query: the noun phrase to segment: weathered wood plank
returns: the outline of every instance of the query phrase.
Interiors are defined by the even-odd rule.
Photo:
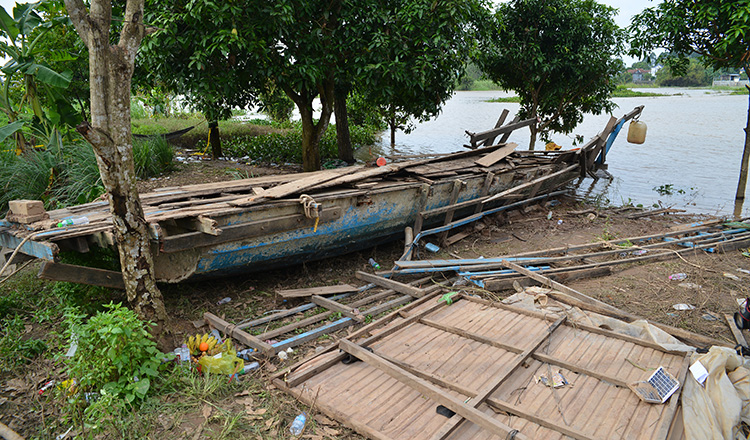
[[[735,322],[732,314],[723,314],[724,317],[737,343],[738,344],[744,347],[748,347],[747,342],[741,330],[737,326]]]
[[[37,276],[40,278],[57,281],[62,281],[93,285],[121,290],[125,290],[125,286],[123,281],[121,272],[107,270],[52,262],[53,261],[45,261],[40,268]]]
[[[294,289],[287,289],[277,290],[275,293],[285,299],[310,297],[314,295],[325,295],[347,293],[354,292],[359,289],[348,284],[343,284],[339,285]]]
[[[260,352],[267,355],[271,354],[274,350],[272,346],[252,335],[238,328],[234,325],[227,322],[215,315],[207,311],[204,315],[204,320],[227,335],[250,347],[255,349]]]
[[[368,364],[382,371],[424,395],[492,433],[497,435],[506,436],[515,430],[511,428],[472,406],[466,404],[427,381],[416,376],[347,340],[340,340],[339,348]],[[524,434],[519,433],[514,437],[519,440],[528,439]]]
[[[339,312],[344,315],[358,322],[364,322],[364,316],[357,310],[337,302],[320,296],[315,295],[310,299],[316,304],[327,309],[335,312]]]
[[[515,143],[510,143],[492,152],[481,158],[474,161],[477,164],[484,167],[489,167],[493,165],[509,155],[519,146]]]
[[[422,298],[425,294],[424,290],[413,286],[392,280],[376,275],[361,271],[357,271],[356,276],[358,279],[378,285],[385,288],[391,289],[397,292],[410,295],[416,298]]]
[[[362,170],[362,167],[347,167],[334,170],[327,170],[319,174],[309,176],[273,187],[263,191],[261,194],[254,195],[247,197],[241,198],[228,202],[231,206],[247,206],[267,200],[280,198],[299,193],[306,190],[349,174],[352,174]]]

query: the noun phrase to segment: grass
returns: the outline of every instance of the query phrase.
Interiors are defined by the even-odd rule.
[[[635,91],[625,86],[619,85],[615,90],[612,95],[612,97],[617,98],[643,97],[645,97],[670,96],[668,95],[659,93],[655,93]]]
[[[195,116],[185,118],[141,118],[132,120],[133,133],[146,135],[155,134],[163,134],[194,126],[192,130],[178,138],[175,142],[178,146],[189,148],[204,148],[208,137],[208,127],[204,118]],[[250,137],[275,133],[283,133],[288,130],[276,124],[270,123],[264,120],[242,121],[231,120],[219,122],[219,131],[222,141],[240,137]]]

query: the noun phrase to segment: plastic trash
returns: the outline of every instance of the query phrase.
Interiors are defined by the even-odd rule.
[[[557,225],[561,225],[563,224],[563,220],[561,219],[560,218],[557,222]]]
[[[385,158],[383,157],[379,157],[376,161],[376,165],[379,167],[385,166],[387,162]]]
[[[676,310],[680,311],[693,310],[695,309],[695,306],[688,304],[682,303],[678,303],[680,304],[675,304],[671,307]]]
[[[731,279],[735,281],[740,281],[741,279],[737,276],[733,274],[726,272],[724,272],[723,275],[725,277]]]
[[[54,380],[50,380],[43,385],[38,392],[39,395],[41,395],[48,389],[55,385],[56,381]]]
[[[743,269],[741,268],[737,268],[737,272],[738,271],[742,273],[750,275],[750,270]]]
[[[637,256],[646,255],[644,254],[648,253],[648,250],[644,249],[640,249],[632,252],[632,255]]]
[[[252,355],[255,351],[254,349],[250,348],[237,352],[237,356],[245,360],[250,360]]]
[[[682,282],[684,283],[681,283],[677,286],[689,289],[695,289],[697,290],[702,288],[702,286],[694,283],[686,282]]]
[[[382,267],[372,258],[371,257],[368,261],[368,262],[374,269],[378,270]]]
[[[176,357],[180,363],[189,362],[190,362],[191,358],[190,352],[188,346],[187,348],[187,344],[182,344],[182,346],[175,349],[174,352],[176,356]]]
[[[241,375],[241,374],[245,374],[260,367],[260,366],[259,362],[255,361],[257,362],[252,362],[248,364],[245,364],[243,368],[239,370],[236,374]]]
[[[552,211],[549,211],[547,215],[547,219],[550,220],[551,220],[553,214]]]
[[[223,341],[223,340],[218,330],[216,329],[212,329],[210,333],[217,341],[217,344],[221,344]]]
[[[225,297],[217,302],[217,305],[222,305],[231,302],[232,299],[229,297]]]
[[[295,417],[293,422],[290,427],[290,431],[292,435],[297,436],[301,435],[305,427],[306,421],[306,415],[304,412]]]
[[[288,355],[287,352],[283,351],[282,351],[277,354],[277,355],[282,361],[286,361],[288,359]]]
[[[687,278],[687,274],[683,273],[676,273],[669,276],[669,280],[677,281],[686,279]]]
[[[60,228],[72,226],[88,224],[89,220],[87,217],[84,216],[80,217],[73,217],[64,219],[57,224],[57,227]]]
[[[432,243],[426,243],[425,245],[425,249],[431,252],[435,253],[439,251],[440,249],[440,247]]]

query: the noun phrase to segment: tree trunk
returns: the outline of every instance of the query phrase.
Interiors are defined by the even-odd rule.
[[[390,144],[391,148],[395,147],[395,142],[396,136],[395,138],[397,127],[398,129],[395,114],[392,114],[389,118],[388,122],[390,134]]]
[[[211,148],[212,154],[212,159],[216,160],[223,156],[218,121],[210,121],[208,125],[209,131],[208,137]]]
[[[147,226],[136,188],[136,177],[134,169],[130,112],[130,91],[135,55],[145,32],[142,22],[143,14],[143,0],[128,0],[126,7],[120,39],[118,45],[110,45],[111,4],[110,0],[92,0],[88,15],[82,0],[65,0],[67,9],[76,29],[89,50],[91,113],[91,123],[84,122],[77,129],[91,144],[95,151],[103,183],[108,193],[114,235],[118,249],[123,278],[129,302],[140,318],[152,321],[158,325],[153,331],[156,335],[160,334],[167,319],[162,296],[155,282],[153,257],[150,245]]]
[[[354,158],[348,119],[347,106],[348,88],[339,86],[335,88],[335,100],[334,109],[335,113],[338,151],[338,158],[350,164],[355,162]]]
[[[750,158],[750,97],[749,95],[748,112],[745,130],[745,140],[743,153],[741,161],[741,167],[735,201],[734,214],[735,218],[741,218],[744,203],[747,181]],[[750,93],[750,87],[746,86],[746,87]]]
[[[317,85],[317,93],[304,89],[299,93],[295,92],[289,85],[282,85],[285,92],[296,104],[300,113],[303,129],[302,138],[302,148],[303,170],[307,172],[321,170],[321,159],[319,147],[319,143],[327,128],[333,111],[334,95],[334,83],[331,74]],[[313,118],[313,101],[316,96],[320,97],[322,108],[320,118],[316,124]]]

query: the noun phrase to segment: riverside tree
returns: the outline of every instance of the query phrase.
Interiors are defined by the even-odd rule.
[[[699,54],[704,65],[719,69],[725,68],[742,69],[750,75],[750,33],[746,32],[750,24],[750,0],[664,0],[661,4],[647,9],[634,17],[629,31],[632,37],[631,48],[632,54],[641,54],[648,53],[657,48],[664,48],[671,54],[665,59],[673,71],[683,73],[687,71],[690,55]],[[735,201],[735,216],[740,217],[744,203],[750,158],[750,104],[749,102],[744,146]]]
[[[113,231],[118,247],[121,268],[128,299],[139,317],[156,323],[155,334],[161,333],[167,318],[162,296],[155,282],[153,255],[151,251],[145,218],[136,187],[136,177],[134,169],[130,112],[130,98],[131,82],[136,54],[146,31],[143,22],[143,0],[127,0],[122,16],[122,26],[116,44],[112,29],[112,2],[108,0],[90,0],[88,9],[82,0],[65,0],[67,11],[78,33],[89,52],[90,113],[91,121],[82,123],[77,129],[94,148],[103,183],[107,192],[113,225]]]
[[[499,5],[494,16],[494,24],[481,43],[476,61],[486,76],[507,90],[514,90],[520,98],[519,118],[537,120],[531,127],[529,149],[533,149],[538,135],[547,138],[549,132],[571,133],[582,120],[585,113],[599,114],[613,111],[616,106],[609,98],[616,87],[616,78],[620,71],[621,61],[617,58],[623,53],[625,33],[614,22],[615,9],[592,0],[513,0]]]

